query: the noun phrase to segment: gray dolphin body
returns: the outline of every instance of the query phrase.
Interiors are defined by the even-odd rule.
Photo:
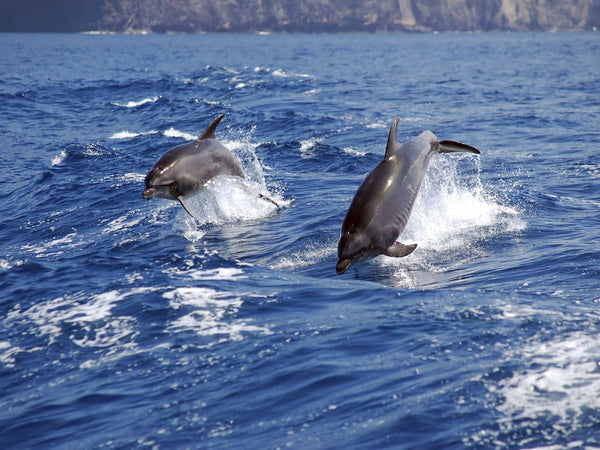
[[[397,127],[400,119],[395,119],[390,130],[384,159],[376,167],[366,178],[356,193],[342,225],[338,251],[337,273],[342,275],[354,262],[382,255],[397,257],[407,256],[415,250],[417,244],[406,245],[396,241],[406,225],[413,205],[433,153],[467,152],[481,154],[476,148],[457,142],[445,140],[440,141],[431,131],[425,131],[417,137],[403,144],[397,141]]]
[[[178,200],[189,215],[194,217],[186,205],[183,199],[196,193],[211,179],[220,175],[230,175],[244,178],[245,176],[239,160],[223,145],[215,138],[215,131],[218,124],[225,115],[221,114],[214,119],[196,141],[172,148],[162,155],[146,176],[143,198],[148,199],[156,197]]]

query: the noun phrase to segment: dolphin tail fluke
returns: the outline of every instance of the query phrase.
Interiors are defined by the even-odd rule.
[[[476,154],[480,154],[479,150],[473,147],[466,144],[449,140],[443,140],[439,142],[439,147],[438,149],[440,153],[448,153],[463,152]]]
[[[219,114],[212,122],[204,131],[197,140],[199,141],[205,139],[216,139],[215,132],[217,126],[221,120],[224,116],[224,114]]]
[[[186,212],[194,219],[195,219],[195,217],[185,203],[183,199],[183,196],[179,195],[177,198],[177,199],[180,203]]]
[[[395,242],[394,244],[387,249],[383,254],[390,257],[404,257],[412,253],[416,249],[417,245],[416,243],[414,244],[407,245],[399,242]]]

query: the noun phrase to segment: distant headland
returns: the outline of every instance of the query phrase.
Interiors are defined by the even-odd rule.
[[[0,4],[0,32],[81,32],[154,33],[259,32],[373,32],[524,31],[595,30],[600,27],[600,0],[379,0],[350,1],[346,0],[3,0]]]

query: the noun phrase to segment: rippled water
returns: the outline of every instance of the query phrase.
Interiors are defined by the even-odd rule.
[[[0,442],[3,448],[179,447],[204,448],[381,448],[600,448],[600,277],[600,159],[598,148],[600,109],[600,40],[597,33],[493,34],[354,35],[0,35],[1,158],[0,283]],[[403,259],[381,257],[354,266],[342,277],[334,274],[340,226],[357,187],[382,158],[392,118],[400,116],[399,137],[403,142],[430,128],[439,138],[463,141],[480,149],[483,155],[439,155],[434,157],[401,240],[420,244],[414,253]],[[216,136],[241,159],[248,179],[219,178],[188,202],[198,220],[191,220],[176,201],[141,199],[144,175],[165,150],[193,139],[220,113],[226,113]],[[279,210],[256,194],[266,191],[284,206]]]

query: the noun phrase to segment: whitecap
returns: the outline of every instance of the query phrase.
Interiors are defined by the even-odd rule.
[[[171,137],[182,138],[186,140],[192,141],[196,139],[197,139],[198,136],[178,130],[172,127],[170,127],[170,128],[164,131],[163,130],[163,135],[167,137]]]
[[[24,262],[23,260],[11,260],[0,258],[0,270],[9,270],[13,268],[13,267],[17,267],[25,263]]]
[[[361,150],[350,147],[345,147],[343,150],[346,154],[354,156],[364,156],[368,153],[364,150]]]
[[[156,97],[147,98],[137,101],[130,101],[126,103],[124,103],[112,102],[111,104],[115,106],[129,108],[133,108],[141,106],[149,103],[153,103],[159,100],[160,96],[154,96]]]
[[[138,213],[140,212],[135,210],[135,212],[125,215],[119,217],[115,219],[109,221],[106,227],[102,230],[102,234],[114,233],[116,232],[127,231],[135,227],[144,221],[144,217]]]
[[[82,240],[78,240],[74,239],[78,236],[77,232],[72,232],[64,236],[36,244],[28,244],[22,245],[21,250],[33,253],[38,258],[42,258],[61,255],[67,250],[76,248],[85,244]]]
[[[149,135],[156,134],[159,132],[155,130],[149,130],[151,131],[141,132],[136,132],[122,131],[114,134],[110,136],[110,139],[129,139],[134,138],[140,136],[144,136]]]
[[[313,76],[308,74],[288,72],[282,69],[276,69],[271,72],[271,74],[276,77],[288,78],[292,77],[301,78],[313,78]]]
[[[53,166],[57,166],[63,163],[65,159],[67,156],[67,152],[66,150],[62,150],[59,155],[56,156],[52,159],[51,164]]]
[[[304,92],[304,95],[309,96],[317,95],[321,93],[323,91],[320,89],[311,89],[309,90]]]
[[[0,365],[3,365],[4,367],[11,368],[15,367],[15,363],[16,361],[15,356],[23,351],[23,349],[16,347],[11,346],[10,342],[6,341],[0,341]]]
[[[244,270],[237,268],[223,268],[219,268],[208,270],[204,270],[190,271],[186,272],[192,279],[197,280],[234,280],[248,277],[244,275]]]
[[[322,136],[317,138],[312,138],[300,141],[300,152],[302,157],[306,158],[315,156],[314,151],[318,144],[322,142],[324,139]]]

